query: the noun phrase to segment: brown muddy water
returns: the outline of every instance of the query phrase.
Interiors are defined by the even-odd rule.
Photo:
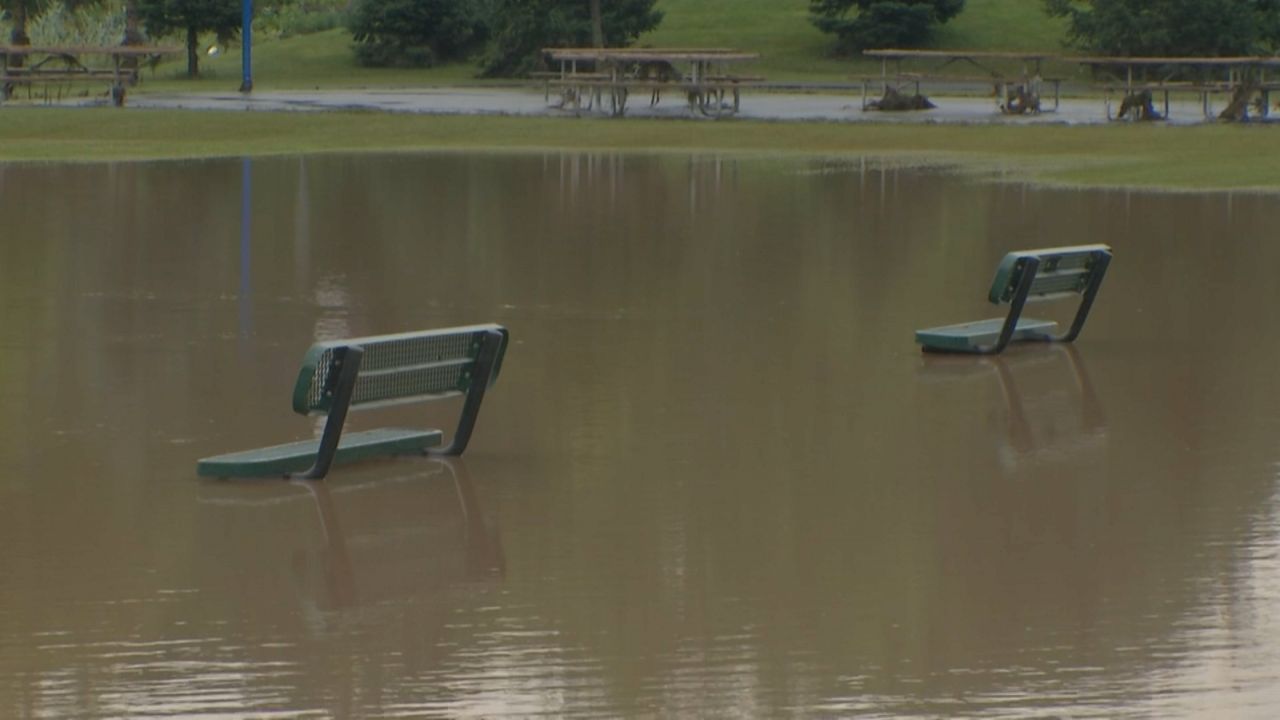
[[[1255,195],[1168,195],[1035,189],[937,172],[818,162],[680,157],[454,155],[0,167],[0,718],[799,717],[1274,717],[1280,708],[1280,386],[1276,363],[1280,198]],[[199,457],[311,436],[317,423],[291,413],[289,397],[301,355],[313,340],[494,321],[510,327],[513,342],[464,459],[402,459],[339,467],[324,483],[200,481],[194,467]],[[990,315],[984,294],[997,260],[1010,249],[1109,242],[1116,257],[1084,334],[1072,349],[1023,345],[997,359],[925,358],[912,342],[913,329]],[[353,414],[355,426],[448,422],[457,406]]]

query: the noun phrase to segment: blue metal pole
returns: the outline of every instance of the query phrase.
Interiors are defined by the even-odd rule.
[[[242,84],[239,91],[245,93],[252,92],[253,86],[251,60],[251,48],[252,44],[251,29],[251,24],[253,9],[253,0],[242,0]]]

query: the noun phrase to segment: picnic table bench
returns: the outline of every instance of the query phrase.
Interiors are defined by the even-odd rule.
[[[1036,341],[1071,342],[1078,336],[1086,320],[1111,258],[1109,246],[1098,244],[1022,251],[1007,253],[997,268],[988,298],[992,304],[1008,304],[1009,310],[1005,317],[918,330],[914,335],[924,351],[987,354],[1000,353],[1011,341]],[[1023,306],[1028,302],[1067,298],[1080,295],[1077,312],[1067,332],[1056,336],[1057,322],[1022,317]]]
[[[321,342],[314,344],[306,353],[294,387],[293,409],[301,415],[327,415],[322,437],[198,460],[197,475],[211,477],[252,477],[279,476],[315,479],[324,478],[333,463],[375,456],[430,453],[460,455],[467,446],[486,391],[496,380],[507,343],[507,329],[491,324]],[[459,421],[448,445],[440,449],[444,434],[438,429],[383,428],[342,434],[347,412],[410,402],[440,399],[465,395]]]
[[[725,70],[726,65],[758,59],[758,55],[725,48],[546,48],[544,53],[550,62],[558,64],[559,72],[538,73],[533,76],[544,81],[548,100],[553,87],[561,93],[558,107],[569,107],[579,112],[585,103],[588,110],[597,107],[605,110],[604,95],[609,97],[609,113],[618,117],[625,115],[629,95],[633,92],[644,91],[650,93],[650,106],[656,105],[664,91],[685,94],[690,110],[717,117],[738,112],[740,108],[740,90],[764,81],[762,76],[728,74]]]
[[[71,83],[108,81],[110,87],[108,93],[113,105],[119,107],[124,105],[128,86],[136,85],[139,79],[139,64],[157,62],[161,57],[181,53],[183,48],[147,46],[122,46],[100,47],[78,46],[0,45],[0,103],[10,98],[18,87],[26,87],[29,93],[34,84],[64,86]],[[109,67],[88,64],[88,57],[106,57],[109,62]]]

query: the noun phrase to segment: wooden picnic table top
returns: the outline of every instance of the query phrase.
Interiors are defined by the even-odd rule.
[[[35,54],[50,55],[107,55],[125,57],[170,54],[177,54],[185,52],[185,48],[172,46],[141,46],[137,45],[97,46],[60,46],[38,45],[0,45],[0,55],[31,55]]]
[[[913,58],[928,59],[961,58],[1024,60],[1053,60],[1086,65],[1169,65],[1228,66],[1251,65],[1280,66],[1280,56],[1240,56],[1218,57],[1170,56],[1075,56],[1046,53],[1007,51],[921,50],[887,48],[865,50],[862,55],[885,59],[906,59]]]
[[[936,50],[917,50],[888,48],[866,50],[862,53],[869,57],[892,59],[921,58],[957,58],[1005,59],[1018,60],[1039,60],[1052,59],[1059,56],[1048,53],[1005,51]]]
[[[1280,57],[1268,56],[1204,57],[1172,57],[1138,56],[1133,57],[1091,56],[1079,57],[1065,56],[1059,59],[1069,62],[1092,65],[1183,65],[1216,66],[1261,65],[1275,66],[1280,65]]]
[[[569,60],[641,61],[652,60],[663,60],[679,62],[730,62],[754,60],[759,58],[759,54],[724,48],[560,48],[548,48],[544,50],[553,60],[563,61]]]

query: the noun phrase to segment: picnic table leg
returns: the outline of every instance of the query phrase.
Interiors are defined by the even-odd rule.
[[[323,479],[328,472],[335,456],[351,400],[363,353],[363,349],[357,346],[334,349],[334,364],[341,368],[333,388],[326,388],[326,392],[332,393],[333,399],[319,446],[315,462],[312,467],[304,473],[288,475],[287,477],[303,479]]]
[[[444,448],[426,450],[427,454],[438,455],[461,455],[467,447],[486,391],[492,376],[498,352],[504,341],[504,335],[494,329],[484,334],[471,374],[470,381],[458,425],[448,446]]]
[[[109,94],[113,105],[120,108],[123,104],[123,89],[120,83],[120,59],[118,55],[113,55],[112,82]]]
[[[615,85],[610,88],[611,98],[611,112],[614,117],[620,117],[624,116],[628,95],[627,89],[621,85]]]

